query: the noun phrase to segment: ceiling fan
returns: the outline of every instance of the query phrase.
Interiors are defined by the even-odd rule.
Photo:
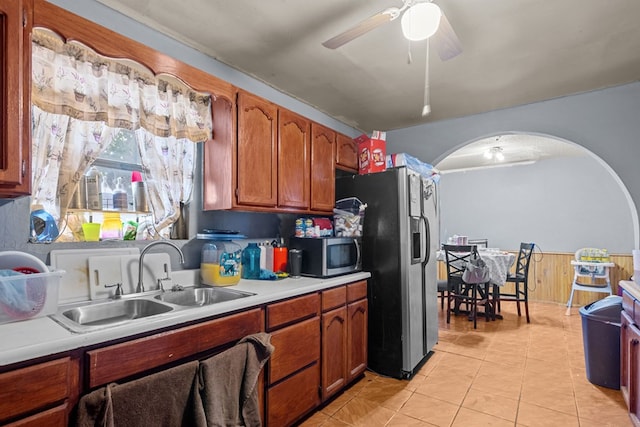
[[[446,61],[458,55],[463,51],[458,38],[445,15],[437,5],[430,0],[403,0],[403,5],[399,7],[390,7],[362,21],[350,28],[322,43],[326,48],[335,49],[401,16],[402,30],[405,37],[411,41],[417,41],[429,39],[431,45],[436,49],[441,60]]]
[[[462,52],[461,44],[458,38],[445,15],[437,5],[430,0],[403,0],[403,6],[388,8],[366,19],[323,43],[326,48],[335,49],[373,30],[386,23],[394,20],[401,16],[402,32],[409,41],[416,41],[427,40],[426,46],[427,50],[425,65],[424,94],[422,112],[422,116],[430,115],[431,109],[429,95],[429,45],[433,44],[441,60],[445,61],[455,57]]]

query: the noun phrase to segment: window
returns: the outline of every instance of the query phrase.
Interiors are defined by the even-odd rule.
[[[189,202],[193,185],[195,165],[195,143],[210,139],[212,131],[211,96],[194,91],[178,79],[167,75],[157,76],[133,61],[105,57],[77,42],[65,42],[52,32],[34,28],[32,47],[32,112],[33,204],[43,205],[55,218],[64,240],[82,240],[82,222],[107,219],[103,214],[113,209],[141,216],[141,212],[133,212],[132,172],[141,172],[147,187],[150,213],[146,219],[151,237],[168,237],[170,226],[180,217],[182,204]],[[104,194],[117,189],[126,192],[127,202],[122,206],[110,205],[108,196],[101,204],[87,207],[86,211],[73,207],[85,175],[92,168],[96,168],[105,184]]]

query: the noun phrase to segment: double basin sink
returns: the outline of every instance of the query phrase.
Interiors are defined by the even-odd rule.
[[[73,332],[87,332],[108,327],[126,324],[136,319],[144,318],[187,309],[201,307],[252,296],[256,294],[226,288],[206,287],[187,287],[181,290],[154,293],[141,296],[127,296],[107,302],[88,304],[62,310],[51,316],[54,320]]]

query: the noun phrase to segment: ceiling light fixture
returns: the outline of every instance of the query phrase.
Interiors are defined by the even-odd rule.
[[[408,40],[415,41],[419,41],[424,40],[430,37],[437,31],[442,14],[441,10],[436,4],[428,2],[421,2],[413,5],[403,13],[401,23],[403,34]]]
[[[491,147],[491,148],[484,152],[483,156],[487,159],[489,160],[494,159],[498,161],[504,161],[503,147],[495,146],[495,147]]]

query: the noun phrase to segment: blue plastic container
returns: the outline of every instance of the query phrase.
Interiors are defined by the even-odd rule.
[[[249,243],[247,247],[243,250],[242,255],[242,272],[241,277],[244,279],[260,279],[260,249],[256,243]]]
[[[46,243],[54,241],[59,236],[59,231],[56,223],[53,217],[49,213],[45,211],[41,205],[34,205],[30,218],[30,229],[31,237],[35,242]]]

